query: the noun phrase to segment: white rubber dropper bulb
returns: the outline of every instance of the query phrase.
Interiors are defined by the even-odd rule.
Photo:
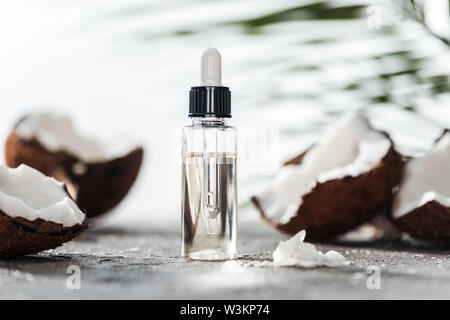
[[[215,48],[207,48],[203,53],[201,59],[201,86],[222,86],[221,81],[221,55],[219,51]]]

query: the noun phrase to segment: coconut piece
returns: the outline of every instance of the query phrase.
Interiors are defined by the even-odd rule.
[[[143,155],[143,149],[133,144],[117,141],[113,144],[103,144],[77,134],[70,120],[63,116],[39,113],[28,116],[19,121],[7,139],[5,149],[6,164],[12,168],[24,163],[44,173],[66,183],[69,190],[79,207],[85,209],[89,217],[97,216],[109,210],[118,204],[126,195],[136,179],[142,163]]]
[[[7,257],[36,253],[45,250],[54,248],[76,237],[87,228],[86,216],[77,206],[66,191],[64,184],[46,176],[34,169],[25,165],[20,165],[17,169],[12,169],[5,166],[0,166],[0,256]]]
[[[338,242],[347,243],[359,243],[379,241],[379,240],[384,241],[396,239],[401,237],[401,233],[393,224],[387,212],[375,216],[370,222],[364,223],[360,225],[354,229],[342,235],[337,238]]]
[[[339,253],[332,250],[325,253],[325,254],[318,250],[315,245],[303,242],[307,233],[303,230],[302,230],[290,239],[286,241],[281,241],[277,247],[273,254],[274,265],[279,267],[284,266],[298,266],[307,268],[311,268],[321,266],[334,267],[346,265],[350,263]]]
[[[301,230],[306,229],[308,240],[317,241],[328,240],[344,233],[371,219],[376,215],[390,206],[392,198],[392,190],[399,182],[403,165],[402,157],[395,150],[392,142],[387,134],[371,128],[367,120],[357,112],[346,115],[326,131],[322,142],[311,147],[306,153],[291,160],[281,169],[268,186],[252,199],[264,219],[280,230],[289,234],[295,234]]]
[[[372,224],[368,223],[363,223],[363,224],[352,230],[338,237],[337,241],[341,243],[356,243],[373,242],[378,240],[383,237],[383,232]]]
[[[408,232],[411,236],[420,240],[428,241],[436,244],[440,246],[450,246],[450,171],[448,168],[450,161],[450,133],[446,132],[437,142],[433,149],[424,157],[412,159],[408,161],[400,186],[393,205],[392,217],[396,225],[402,230]]]

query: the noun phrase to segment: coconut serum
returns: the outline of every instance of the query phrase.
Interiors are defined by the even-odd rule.
[[[191,124],[183,128],[182,147],[182,254],[185,259],[202,260],[222,260],[231,259],[236,256],[237,244],[237,190],[236,169],[237,147],[237,130],[228,124],[227,120],[231,117],[231,94],[229,88],[221,85],[221,56],[217,49],[209,48],[203,54],[201,60],[201,86],[192,87],[190,93],[189,116],[192,120]]]

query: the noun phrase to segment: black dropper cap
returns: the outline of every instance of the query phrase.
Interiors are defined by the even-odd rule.
[[[201,59],[201,86],[192,87],[190,91],[189,108],[189,117],[206,117],[210,116],[222,118],[231,118],[231,93],[229,88],[221,85],[221,56],[218,50],[214,48],[210,48],[205,50]]]

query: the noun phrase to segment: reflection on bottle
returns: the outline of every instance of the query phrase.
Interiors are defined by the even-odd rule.
[[[206,216],[207,221],[208,233],[211,234],[215,234],[217,231],[217,218],[219,211],[219,210],[216,205],[215,196],[214,192],[208,192],[207,197],[207,203],[205,212],[207,213],[207,218]]]

